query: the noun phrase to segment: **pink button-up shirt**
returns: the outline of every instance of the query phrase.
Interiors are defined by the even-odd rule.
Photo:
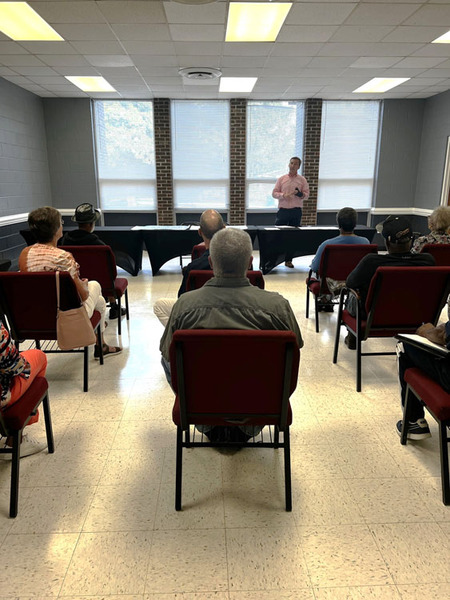
[[[272,193],[273,197],[278,200],[278,208],[284,208],[288,209],[295,208],[302,208],[304,200],[306,200],[309,196],[309,186],[307,180],[302,176],[297,174],[293,176],[286,174],[278,179]],[[299,197],[295,195],[296,191],[296,188],[303,193],[303,197]],[[282,194],[290,194],[286,198]]]

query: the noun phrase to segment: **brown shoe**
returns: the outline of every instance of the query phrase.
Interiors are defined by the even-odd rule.
[[[294,268],[294,266],[292,262],[293,261],[286,261],[285,264],[286,267],[290,268]]]

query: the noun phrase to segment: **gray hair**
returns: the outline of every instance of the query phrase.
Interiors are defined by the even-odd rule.
[[[429,225],[431,230],[440,232],[444,234],[450,225],[450,207],[446,206],[437,207],[429,217]]]
[[[200,228],[204,236],[210,241],[214,235],[214,234],[225,227],[222,217],[216,210],[212,209],[208,209],[203,212],[200,219]]]
[[[216,233],[211,241],[210,252],[214,275],[221,278],[232,277],[245,277],[246,273],[248,269],[252,253],[252,244],[251,239],[247,232],[238,229],[226,228]]]

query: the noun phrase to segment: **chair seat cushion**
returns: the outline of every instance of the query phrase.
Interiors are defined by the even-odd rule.
[[[227,425],[234,424],[217,416],[213,416],[209,417],[205,416],[201,417],[200,416],[194,420],[190,420],[190,424],[215,425]],[[271,419],[266,417],[262,418],[255,417],[250,419],[241,425],[274,425],[278,423],[277,419]],[[174,424],[178,426],[181,424],[180,409],[179,396],[177,395],[174,403],[172,415]],[[292,425],[292,412],[290,402],[288,403],[288,411],[287,424]]]
[[[90,319],[92,325],[94,329],[99,323],[101,319],[101,315],[99,311],[95,310],[94,311],[94,312]]]
[[[385,329],[372,326],[367,337],[371,338],[378,337],[394,337],[398,332],[407,333],[415,333],[417,327],[415,324],[412,328],[408,329],[401,327],[397,329]],[[356,334],[357,326],[357,322],[356,317],[351,316],[345,308],[342,313],[342,321],[350,330]],[[366,334],[367,320],[361,319],[361,326],[362,340],[366,339]]]
[[[31,413],[35,409],[42,399],[48,388],[47,380],[43,377],[36,377],[32,384],[24,394],[15,402],[2,410],[2,417],[8,431],[19,431],[23,428]]]
[[[405,380],[416,394],[439,420],[446,420],[450,419],[450,394],[444,391],[442,387],[419,369],[415,368],[410,368],[405,371]]]
[[[121,278],[119,277],[115,279],[115,285],[114,287],[116,294],[122,296],[127,288],[128,284],[128,280],[125,278]]]
[[[319,295],[320,292],[321,282],[314,279],[310,279],[307,283],[309,289],[311,293],[315,295]]]

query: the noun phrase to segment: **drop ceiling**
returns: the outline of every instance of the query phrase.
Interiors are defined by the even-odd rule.
[[[433,40],[450,30],[450,0],[419,1],[415,0],[366,1],[346,2],[295,1],[275,43],[224,43],[229,1],[220,1],[196,6],[156,0],[48,0],[28,0],[29,4],[64,38],[64,42],[14,42],[0,32],[0,76],[42,97],[81,97],[131,99],[149,99],[159,97],[190,99],[213,99],[242,96],[251,99],[274,99],[289,100],[316,97],[326,99],[425,98],[450,89],[450,44],[430,44]],[[219,69],[228,77],[259,77],[250,94],[219,94],[219,80],[191,82],[178,75],[179,68],[206,67]],[[115,93],[84,93],[66,79],[64,75],[79,76],[101,75],[116,89]],[[354,90],[374,77],[410,77],[409,81],[384,94],[351,94]]]

